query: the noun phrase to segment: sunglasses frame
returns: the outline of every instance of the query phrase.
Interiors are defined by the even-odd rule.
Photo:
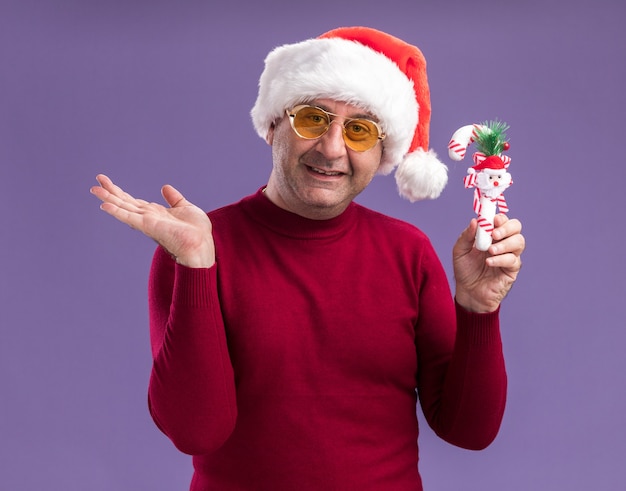
[[[319,139],[329,131],[330,125],[336,120],[333,118],[341,118],[342,116],[330,112],[320,107],[308,104],[302,104],[286,110],[286,114],[289,118],[291,127],[298,137],[309,140]],[[385,139],[386,135],[382,130],[379,124],[372,120],[365,118],[346,118],[341,126],[342,126],[344,141],[348,147],[354,151],[361,152],[367,151],[375,147],[377,143]],[[305,108],[311,108],[316,109],[328,116],[329,123],[324,131],[320,135],[313,137],[308,137],[299,133],[295,126],[295,118],[298,112]],[[370,147],[360,150],[354,148],[350,145],[354,142],[347,136],[346,125],[354,121],[366,121],[374,126],[378,132],[375,140]]]

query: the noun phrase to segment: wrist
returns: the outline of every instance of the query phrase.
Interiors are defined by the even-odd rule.
[[[176,263],[189,268],[211,268],[215,263],[215,253],[212,247],[206,247],[199,250],[178,255],[172,255]]]
[[[208,268],[212,267],[215,263],[215,261],[205,260],[207,259],[196,258],[182,259],[178,257],[174,257],[176,263],[189,268]]]
[[[498,308],[500,304],[486,304],[482,302],[476,300],[472,295],[466,294],[462,292],[457,292],[455,296],[455,300],[458,305],[464,309],[469,312],[476,313],[490,313],[495,312]]]

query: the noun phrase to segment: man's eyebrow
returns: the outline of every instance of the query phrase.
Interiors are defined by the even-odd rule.
[[[369,113],[363,112],[365,113],[359,113],[350,116],[346,116],[346,119],[366,119],[380,123],[380,121],[373,115]],[[316,101],[312,101],[308,103],[313,106],[318,107],[332,114],[335,114],[328,107],[323,104],[317,103]]]

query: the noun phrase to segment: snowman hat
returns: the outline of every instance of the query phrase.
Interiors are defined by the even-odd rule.
[[[316,38],[277,47],[266,56],[264,70],[260,77],[258,97],[251,111],[252,121],[259,136],[265,140],[272,124],[283,116],[286,110],[300,104],[317,99],[327,98],[347,103],[362,108],[376,117],[387,137],[383,141],[383,153],[378,173],[387,175],[397,167],[395,175],[400,195],[412,201],[438,197],[447,183],[447,168],[428,147],[431,108],[425,58],[418,48],[384,32],[364,27],[342,27],[328,32]]]

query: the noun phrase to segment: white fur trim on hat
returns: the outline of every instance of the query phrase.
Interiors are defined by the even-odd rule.
[[[388,57],[358,42],[337,38],[322,39],[311,39],[298,43],[277,47],[266,57],[264,70],[259,81],[259,93],[251,114],[254,126],[260,137],[265,139],[272,124],[283,116],[286,110],[298,104],[318,99],[328,98],[357,106],[372,114],[378,121],[387,136],[383,143],[383,153],[379,173],[388,174],[401,162],[408,151],[417,125],[418,110],[413,83]]]
[[[436,154],[433,150],[425,151],[420,148],[406,156],[399,166],[395,173],[395,177],[399,192],[404,197],[412,202],[424,199],[435,199],[440,195],[447,183],[448,178],[447,173],[447,167],[440,162]]]

